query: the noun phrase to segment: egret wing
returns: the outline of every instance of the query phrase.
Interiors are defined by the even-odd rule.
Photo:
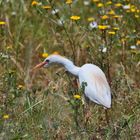
[[[95,65],[89,64],[87,64],[81,67],[81,71],[79,73],[79,80],[81,85],[83,81],[84,82],[88,83],[87,84],[87,86],[85,88],[85,95],[91,100],[108,108],[110,108],[111,104],[111,94],[109,85],[105,76],[103,72],[100,68]]]

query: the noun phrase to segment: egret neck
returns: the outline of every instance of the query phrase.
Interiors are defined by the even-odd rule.
[[[80,67],[75,66],[72,61],[71,61],[64,57],[60,56],[55,56],[58,58],[54,60],[56,61],[54,62],[61,64],[71,73],[76,76],[78,76],[78,72],[79,74]]]

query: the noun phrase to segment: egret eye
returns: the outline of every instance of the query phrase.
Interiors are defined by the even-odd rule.
[[[45,62],[49,63],[49,62],[48,58]]]

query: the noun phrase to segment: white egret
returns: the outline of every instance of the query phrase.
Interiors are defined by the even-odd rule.
[[[97,66],[93,64],[84,64],[83,66],[79,67],[74,65],[73,62],[66,58],[60,55],[56,54],[51,54],[53,55],[48,56],[44,61],[34,67],[33,69],[39,68],[44,66],[45,67],[52,63],[58,63],[64,65],[65,68],[71,73],[79,78],[79,82],[82,87],[82,85],[83,82],[86,83],[85,90],[84,88],[85,96],[87,97],[92,101],[96,103],[105,107],[106,108],[111,108],[111,94],[110,87],[108,83],[105,75],[103,71]]]

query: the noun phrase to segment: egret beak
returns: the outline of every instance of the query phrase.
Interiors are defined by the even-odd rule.
[[[35,69],[43,67],[46,63],[47,65],[47,62],[42,62],[38,64],[31,70],[35,70]]]

